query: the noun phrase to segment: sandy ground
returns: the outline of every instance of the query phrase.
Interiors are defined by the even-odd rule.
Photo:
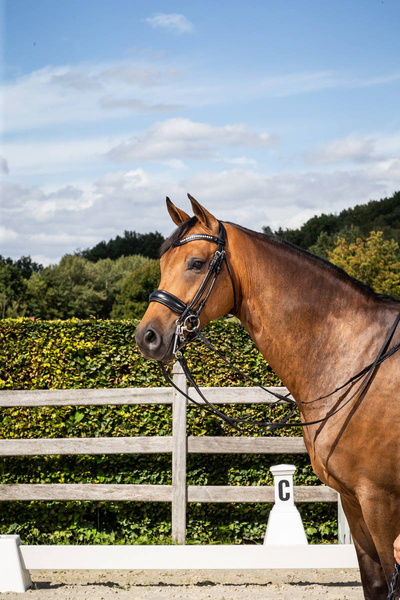
[[[153,570],[139,571],[47,571],[30,571],[34,587],[25,594],[9,593],[0,594],[4,600],[108,600],[112,598],[118,600],[212,600],[298,600],[302,599],[315,600],[362,600],[363,596],[358,569],[342,570],[297,570],[293,572],[285,570],[221,571],[159,571]]]

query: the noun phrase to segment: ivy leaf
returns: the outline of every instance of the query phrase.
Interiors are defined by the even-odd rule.
[[[74,420],[75,424],[77,424],[82,421],[82,420],[84,417],[84,413],[77,411],[74,416]]]

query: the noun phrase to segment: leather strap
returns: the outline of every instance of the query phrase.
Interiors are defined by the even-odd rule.
[[[213,242],[219,245],[225,245],[225,241],[222,239],[215,236],[210,235],[206,234],[193,234],[189,236],[188,236],[177,241],[173,244],[173,247],[180,246],[189,242],[199,240],[203,240]]]
[[[149,297],[149,302],[158,302],[166,306],[174,312],[180,315],[186,310],[187,306],[184,302],[174,295],[164,290],[159,289],[152,292]]]

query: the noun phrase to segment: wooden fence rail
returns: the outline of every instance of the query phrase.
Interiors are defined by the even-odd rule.
[[[177,544],[185,544],[187,502],[274,502],[274,492],[272,486],[188,486],[186,479],[187,453],[209,453],[290,454],[307,452],[302,438],[186,436],[187,399],[171,388],[155,388],[141,389],[123,388],[121,389],[2,391],[0,395],[0,407],[59,406],[153,404],[172,404],[173,416],[172,436],[101,438],[0,439],[0,456],[30,456],[39,455],[172,453],[172,485],[96,484],[0,484],[0,500],[88,500],[121,501],[149,501],[172,502],[172,537]],[[231,404],[270,403],[275,401],[275,397],[257,388],[204,388],[210,401],[216,404]],[[297,502],[338,502],[338,494],[326,486],[294,486],[294,497]],[[174,364],[174,382],[198,401],[202,402],[193,389],[187,388],[186,379],[179,365]],[[270,388],[286,394],[286,388]]]

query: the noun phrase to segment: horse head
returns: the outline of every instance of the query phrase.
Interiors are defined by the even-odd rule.
[[[190,217],[186,212],[178,208],[167,198],[167,208],[172,220],[178,227],[161,247],[161,275],[160,288],[150,296],[150,303],[136,331],[136,341],[143,355],[148,358],[166,362],[173,358],[177,327],[182,318],[183,335],[187,336],[193,326],[203,327],[212,320],[220,317],[232,310],[235,303],[233,281],[228,265],[225,261],[225,228],[216,218],[188,194],[195,215]]]

